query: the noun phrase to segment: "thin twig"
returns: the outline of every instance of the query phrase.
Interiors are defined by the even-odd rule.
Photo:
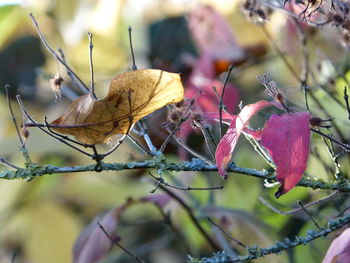
[[[190,153],[194,156],[200,159],[209,164],[214,165],[215,165],[215,163],[202,155],[198,153],[192,149],[187,145],[179,138],[173,134],[172,133],[172,131],[167,128],[166,129],[169,133],[170,136],[172,134],[172,138],[181,146]]]
[[[144,261],[137,256],[135,255],[123,246],[110,235],[104,228],[101,224],[102,223],[98,222],[98,225],[101,230],[112,243],[117,246],[121,249],[136,261],[140,263],[145,263],[145,261]]]
[[[349,97],[347,93],[347,88],[345,85],[344,90],[344,100],[346,104],[346,106],[348,113],[348,118],[350,121],[350,110],[349,101]]]
[[[135,60],[134,52],[132,42],[132,29],[130,25],[128,28],[129,40],[130,48],[132,59],[132,64],[133,62],[132,69],[133,70],[137,70],[137,68]]]
[[[89,89],[79,81],[78,80],[74,74],[72,74],[72,72],[66,69],[67,74],[70,78],[74,84],[75,85],[84,93],[90,92],[89,91]],[[63,51],[60,47],[58,50],[59,54],[60,53],[62,61],[66,64],[68,64],[67,63],[64,52]]]
[[[350,145],[345,143],[343,143],[340,141],[331,136],[328,135],[316,129],[312,128],[310,128],[310,130],[322,136],[327,138],[340,146],[344,151],[349,152],[350,152]]]
[[[61,142],[85,155],[86,155],[92,158],[94,156],[84,151],[69,143],[63,139],[47,131],[41,126],[37,124],[34,120],[29,114],[26,110],[22,102],[20,95],[17,95],[16,97],[20,107],[23,113],[34,125],[47,134],[52,137]]]
[[[219,135],[221,139],[222,137],[223,124],[222,121],[222,113],[224,106],[223,101],[225,93],[226,88],[231,74],[233,69],[233,65],[230,65],[228,69],[228,70],[224,83],[220,98],[219,105]]]
[[[301,211],[302,211],[302,208],[301,207],[293,209],[286,211],[281,210],[275,207],[266,200],[260,196],[258,198],[261,203],[269,208],[276,213],[283,215],[288,215],[295,214]],[[307,208],[312,206],[321,204],[329,201],[336,197],[339,193],[338,191],[335,191],[331,193],[331,194],[317,200],[311,202],[302,206],[305,208]]]
[[[89,46],[89,57],[90,69],[91,77],[90,90],[90,94],[92,98],[96,100],[98,99],[95,93],[94,73],[93,64],[92,52],[93,50],[93,40],[92,42],[93,35],[90,31],[88,34],[89,43],[88,48]]]
[[[277,44],[274,39],[268,31],[264,26],[261,26],[262,32],[263,32],[270,43],[270,44],[275,51],[282,60],[295,79],[299,82],[301,82],[301,78],[300,78],[298,73],[294,68],[289,62],[283,52],[282,52]]]
[[[161,184],[164,186],[165,186],[178,190],[186,191],[201,190],[220,190],[224,189],[224,186],[222,185],[223,186],[205,187],[188,187],[190,186],[183,187],[172,185],[166,182],[162,177],[158,177],[154,176],[151,172],[148,172],[149,175],[157,181],[157,185],[160,184]]]
[[[294,68],[289,62],[284,54],[280,49],[276,42],[275,42],[273,38],[266,28],[262,26],[261,28],[264,33],[270,42],[271,46],[273,47],[275,51],[280,57],[289,71],[290,71],[292,75],[299,83],[303,82],[302,78],[300,77],[298,73]],[[330,114],[329,114],[325,108],[319,101],[316,97],[311,90],[310,91],[309,89],[308,94],[313,100],[324,114],[328,117],[326,118],[331,118]],[[334,128],[342,140],[345,141],[345,138],[340,128],[334,122]]]
[[[216,148],[215,142],[213,141],[213,137],[209,130],[205,127],[203,127],[202,123],[198,121],[194,120],[193,121],[194,125],[201,130],[202,133],[208,150],[211,155],[212,159],[215,159],[215,151],[212,147],[211,143],[214,144],[215,148]]]
[[[21,169],[21,168],[9,162],[9,161],[2,157],[0,157],[0,163],[7,166],[11,168],[18,169],[16,170],[20,169]]]
[[[11,101],[9,97],[8,88],[10,87],[7,83],[5,86],[5,89],[7,101],[11,116],[13,122],[16,130],[16,132],[20,141],[21,145],[24,145],[24,143],[20,133],[16,119],[14,115],[14,113],[12,107]]]
[[[271,158],[266,151],[257,140],[250,135],[244,132],[243,133],[245,137],[248,141],[253,147],[256,152],[274,169],[276,169],[276,167]]]
[[[343,178],[341,175],[341,168],[339,164],[337,158],[338,160],[339,155],[336,155],[335,152],[334,146],[331,140],[329,140],[330,144],[330,146],[327,142],[325,137],[321,136],[321,138],[324,143],[331,158],[335,167],[335,179],[338,180],[344,179]],[[328,136],[332,137],[331,135]],[[317,129],[318,131],[320,130],[318,129]]]
[[[331,174],[334,172],[330,166],[328,164],[324,158],[323,159],[319,153],[317,146],[314,146],[314,148],[310,150],[310,154],[316,158],[322,165],[325,171]]]
[[[152,156],[156,156],[161,154],[161,152],[157,150],[157,149],[154,145],[148,133],[148,130],[146,125],[142,119],[137,122],[137,123],[139,126],[141,131],[136,131],[135,129],[131,130],[140,136],[142,136],[148,147]]]
[[[8,88],[10,87],[7,83],[5,86],[5,90],[7,102],[10,112],[12,120],[16,130],[16,132],[21,144],[21,151],[27,163],[31,163],[31,160],[28,152],[25,146],[25,144],[24,140],[23,140],[14,114],[11,101],[9,97],[9,95]]]
[[[294,18],[290,19],[294,24],[295,28],[298,33],[302,47],[302,70],[300,80],[300,84],[301,88],[304,92],[305,103],[307,110],[311,113],[308,101],[308,78],[310,69],[309,62],[309,50],[307,46],[307,39],[305,35],[305,33],[298,20]]]
[[[316,77],[314,73],[315,72],[310,71],[310,75],[312,79],[313,83],[314,83],[327,94],[328,97],[330,98],[341,107],[345,109],[346,109],[346,106],[342,104],[342,101],[337,97],[324,85],[320,83],[319,82]]]
[[[102,156],[101,157],[103,158],[109,155],[115,151],[124,141],[128,134],[127,133],[129,132],[130,128],[129,128],[126,134],[122,135],[122,136],[112,148],[105,153],[100,155]]]
[[[325,114],[328,119],[332,119],[332,116],[328,113],[326,109],[323,105],[317,98],[310,89],[309,91],[309,94],[312,99],[323,113]],[[346,139],[338,125],[337,125],[334,121],[333,126],[336,132],[337,133],[341,140],[345,141]]]
[[[189,216],[191,220],[196,227],[203,236],[207,241],[214,251],[217,251],[221,249],[219,248],[215,242],[206,231],[200,224],[194,214],[191,208],[177,195],[171,191],[167,188],[161,185],[159,185],[159,187],[181,205],[185,210]]]
[[[148,150],[142,145],[132,136],[129,134],[127,134],[127,137],[140,149],[145,153],[152,156],[152,153]]]
[[[62,64],[66,69],[66,70],[70,72],[82,86],[84,86],[87,91],[89,90],[89,89],[74,71],[69,67],[55,51],[50,47],[41,31],[37,21],[36,20],[32,13],[28,14],[30,15],[31,19],[35,26],[41,40],[44,45],[52,56]]]
[[[209,217],[207,215],[206,219],[216,227],[229,238],[236,243],[241,246],[245,248],[247,248],[247,246],[242,243],[242,242],[238,240],[233,237],[221,227],[217,224]]]
[[[60,134],[56,132],[51,129],[52,127],[47,121],[47,116],[45,116],[44,119],[45,126],[42,127],[45,127],[53,134],[57,136],[62,138],[64,140],[69,141],[76,144],[81,146],[87,148],[87,147],[92,148],[93,145],[81,143],[81,142],[74,140],[65,135]],[[37,127],[41,125],[39,123]]]
[[[300,206],[301,208],[305,213],[311,220],[318,229],[322,229],[319,225],[307,210],[303,205],[301,201],[299,200],[297,200],[297,202]]]
[[[268,0],[258,2],[264,4],[264,5],[274,9],[282,12],[286,14],[291,17],[295,18],[299,20],[301,19],[299,15],[294,13],[289,10],[288,10],[278,1],[273,2],[269,0]],[[315,27],[320,27],[325,25],[331,22],[331,20],[327,18],[325,21],[318,22],[314,22],[306,19],[302,21],[305,22],[309,25]],[[275,5],[278,4],[280,5]]]

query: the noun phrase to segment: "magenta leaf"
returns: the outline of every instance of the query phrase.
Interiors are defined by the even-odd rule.
[[[229,25],[221,14],[220,14],[212,7],[204,5],[200,5],[192,10],[189,15],[189,28],[195,42],[202,54],[210,54],[211,58],[216,59],[241,60],[244,56],[244,50],[240,47],[235,39],[231,29]]]
[[[350,258],[350,228],[346,228],[341,235],[334,239],[329,248],[322,262],[323,263],[348,263]]]
[[[110,236],[116,239],[115,229],[117,225],[118,219],[120,213],[122,208],[117,208],[111,210],[103,216],[99,215],[83,230],[75,243],[73,249],[73,263],[93,263],[97,262],[108,253],[113,245],[113,243],[100,228],[99,223]]]
[[[218,168],[219,173],[225,180],[227,177],[226,171],[229,162],[230,162],[232,154],[234,150],[240,135],[246,127],[248,123],[250,118],[256,113],[264,108],[268,106],[273,105],[272,103],[267,101],[262,100],[252,104],[246,105],[238,115],[233,117],[229,127],[226,133],[222,138],[219,143],[215,154],[216,160],[216,164]]]
[[[169,195],[165,194],[153,194],[135,200],[133,199],[128,199],[126,203],[116,208],[109,211],[104,215],[97,216],[81,233],[75,243],[73,249],[73,263],[94,263],[98,261],[108,254],[113,245],[113,241],[117,243],[120,239],[115,232],[119,219],[121,213],[130,206],[138,203],[149,202],[155,205],[161,210],[171,199]]]
[[[291,190],[300,180],[306,168],[309,153],[310,135],[310,130],[309,126],[310,114],[307,112],[301,112],[297,113],[290,113],[279,115],[273,114],[265,125],[261,139],[262,144],[268,151],[276,165],[276,176],[281,185],[275,195],[277,198]]]

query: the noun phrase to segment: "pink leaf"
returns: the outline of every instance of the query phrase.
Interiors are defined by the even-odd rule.
[[[203,6],[198,6],[189,13],[189,28],[195,42],[202,54],[210,54],[212,59],[217,59],[240,60],[245,56],[244,51],[238,44],[234,37],[229,24],[225,21],[224,17],[211,7],[202,5]]]
[[[228,163],[231,159],[231,157],[240,135],[247,125],[250,118],[256,113],[264,108],[268,106],[273,105],[272,103],[267,101],[262,100],[252,104],[246,105],[239,114],[238,116],[234,116],[228,129],[226,133],[222,138],[219,143],[215,154],[217,167],[220,175],[226,179],[227,177],[226,171]]]
[[[100,224],[111,237],[116,237],[115,230],[120,212],[123,207],[119,208],[113,209],[103,216],[97,216],[81,233],[74,245],[73,250],[73,263],[93,263],[97,262],[104,256],[108,253],[113,245],[112,241],[105,234],[98,225],[99,222]]]
[[[323,263],[348,263],[350,258],[350,228],[346,228],[341,235],[334,239],[329,248],[322,262]]]
[[[299,181],[306,168],[309,153],[310,133],[309,125],[310,115],[308,112],[302,112],[298,113],[289,113],[281,115],[272,115],[264,127],[261,140],[263,146],[267,149],[276,165],[276,171],[277,179],[281,184],[281,185],[277,193],[275,194],[277,198],[291,190]]]

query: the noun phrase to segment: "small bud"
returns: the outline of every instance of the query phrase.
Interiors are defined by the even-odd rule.
[[[310,122],[310,125],[314,127],[321,127],[326,128],[330,128],[333,126],[330,124],[324,124],[322,123],[328,122],[332,122],[333,119],[329,119],[323,120],[321,118],[317,117],[312,117],[309,122]]]
[[[26,127],[27,126],[23,126],[21,133],[21,135],[23,138],[23,139],[27,140],[29,138],[30,134],[30,133]]]

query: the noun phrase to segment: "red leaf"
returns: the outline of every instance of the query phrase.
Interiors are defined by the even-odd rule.
[[[239,114],[238,116],[233,116],[231,123],[226,133],[222,138],[219,143],[215,154],[217,167],[220,175],[226,179],[227,177],[226,170],[237,142],[240,135],[247,125],[250,118],[257,112],[268,106],[273,105],[272,103],[267,101],[262,100],[252,104],[246,105]]]
[[[334,239],[329,248],[322,262],[323,263],[347,263],[349,262],[350,254],[350,228],[346,228],[341,235]]]
[[[261,140],[263,146],[267,149],[276,165],[276,171],[277,179],[281,184],[281,185],[277,193],[275,194],[277,198],[291,190],[299,181],[306,168],[309,153],[310,133],[309,123],[310,115],[308,112],[302,112],[298,113],[289,113],[281,115],[272,115],[264,127]]]

